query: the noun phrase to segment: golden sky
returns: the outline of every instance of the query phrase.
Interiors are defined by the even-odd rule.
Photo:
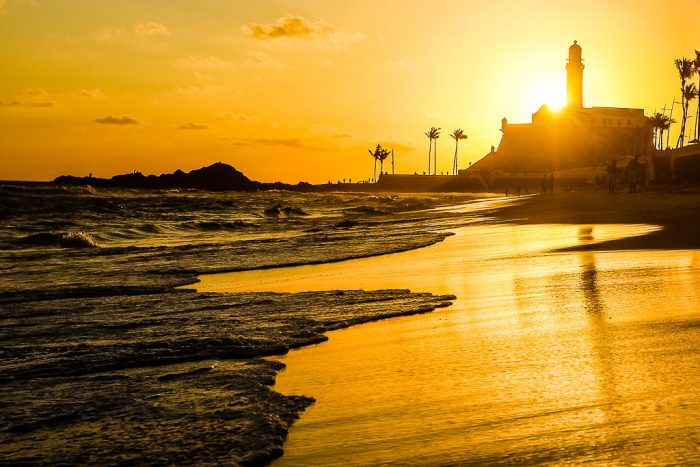
[[[0,0],[0,179],[47,180],[61,174],[107,176],[137,170],[154,173],[189,170],[218,161],[229,163],[259,181],[321,182],[371,177],[373,160],[366,151],[378,143],[395,149],[397,172],[426,171],[428,142],[423,133],[433,125],[444,130],[438,142],[438,172],[450,170],[455,143],[447,134],[459,127],[470,137],[460,144],[460,168],[480,158],[500,141],[500,120],[504,115],[512,122],[528,122],[541,103],[563,104],[565,96],[565,65],[568,48],[575,38],[584,50],[584,105],[644,108],[649,115],[679,97],[680,84],[672,61],[700,49],[700,0],[606,0],[571,2],[548,0],[527,1],[407,0]]]

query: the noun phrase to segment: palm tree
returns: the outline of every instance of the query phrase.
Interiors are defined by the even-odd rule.
[[[458,170],[458,146],[459,140],[465,140],[469,137],[460,129],[456,129],[450,136],[455,140],[455,152],[454,157],[452,174],[457,176]]]
[[[662,117],[660,129],[660,145],[659,149],[663,149],[663,138],[664,132],[669,130],[671,125],[675,123],[677,123],[675,119],[673,119],[669,116],[663,115]]]
[[[437,128],[435,132],[435,134],[433,138],[434,144],[433,155],[434,169],[433,174],[436,175],[437,173],[437,140],[440,136],[440,132],[441,128]]]
[[[653,130],[655,146],[657,149],[661,149],[661,140],[662,136],[660,136],[661,132],[661,128],[663,127],[663,120],[665,116],[661,113],[657,112],[652,116],[648,117],[648,121]]]
[[[431,129],[427,132],[425,132],[425,134],[429,139],[429,143],[428,166],[428,175],[430,175],[431,161],[431,153],[433,145],[433,139],[439,137],[439,128],[431,127]]]
[[[681,127],[681,135],[679,138],[679,145],[682,146],[684,139],[684,127],[685,121],[688,117],[689,102],[693,100],[698,97],[698,89],[693,82],[685,86],[682,90],[682,97],[684,102],[683,109],[683,121]]]
[[[368,149],[369,154],[374,158],[373,181],[377,182],[376,181],[376,169],[377,161],[382,150],[382,149],[379,143],[373,153],[373,151]]]
[[[379,152],[378,157],[377,157],[380,162],[380,176],[384,173],[383,168],[383,163],[391,153],[390,149],[386,149],[379,147]]]
[[[681,104],[683,111],[683,117],[681,121],[681,128],[676,148],[682,146],[685,136],[685,128],[687,116],[687,102],[685,101],[686,81],[692,77],[693,69],[693,62],[687,58],[676,59],[674,62],[681,81],[681,89],[682,99]]]
[[[694,142],[700,142],[700,99],[699,101],[696,112],[695,132],[694,137]],[[700,92],[700,50],[695,50],[696,57],[693,61],[693,67],[694,71],[698,76],[698,89]]]

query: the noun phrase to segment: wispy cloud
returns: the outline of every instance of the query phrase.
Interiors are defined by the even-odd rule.
[[[213,85],[198,86],[190,85],[183,85],[185,86],[180,86],[175,89],[175,93],[181,95],[198,98],[215,96],[216,95],[221,95],[226,93],[225,89],[219,86]]]
[[[85,97],[95,99],[105,99],[106,97],[104,93],[99,89],[82,89],[78,91],[77,90],[77,95],[81,97]]]
[[[241,112],[237,113],[229,112],[224,112],[220,115],[225,118],[230,119],[237,122],[244,123],[252,125],[258,125],[261,121],[260,116],[256,115],[249,114]]]
[[[190,122],[177,126],[177,129],[184,130],[205,130],[210,128],[209,126],[201,124],[197,124],[192,122]]]
[[[270,67],[281,68],[283,65],[278,61],[263,52],[257,51],[250,51],[246,53],[248,58],[246,62],[249,65],[263,67]]]
[[[132,29],[135,36],[139,37],[148,38],[166,38],[171,37],[171,34],[167,27],[162,24],[153,22],[147,22],[133,25]]]
[[[140,123],[137,120],[131,117],[125,116],[119,117],[115,117],[110,115],[105,117],[94,120],[95,123],[109,125],[135,125]]]
[[[213,56],[191,56],[182,58],[176,61],[177,65],[184,68],[214,70],[219,70],[229,68],[231,63]]]
[[[129,41],[142,40],[161,40],[169,38],[172,34],[165,25],[153,22],[135,24],[129,27],[127,26],[107,27],[94,31],[92,35],[94,39],[100,42]]]
[[[50,108],[56,106],[55,102],[50,101],[34,102],[25,102],[13,100],[8,102],[0,101],[0,107],[16,107],[39,108]]]
[[[364,34],[344,30],[333,25],[321,18],[309,20],[300,16],[287,15],[280,18],[274,23],[263,24],[259,23],[249,23],[241,26],[242,33],[247,37],[258,40],[267,41],[292,40],[303,40],[337,48],[344,46],[349,43],[364,40]]]
[[[315,146],[310,145],[297,138],[232,138],[230,140],[234,146],[275,146],[299,149],[311,149],[316,150],[321,149]]]
[[[38,87],[34,87],[25,89],[19,92],[19,94],[10,101],[0,101],[0,107],[48,108],[55,107],[56,103],[50,99],[50,95],[44,88]]]

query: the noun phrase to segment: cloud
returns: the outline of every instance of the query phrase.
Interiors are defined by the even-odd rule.
[[[31,102],[25,102],[19,101],[13,100],[15,101],[3,102],[0,101],[0,107],[14,107],[37,108],[49,108],[53,107],[57,104],[51,101]]]
[[[171,37],[171,34],[167,27],[162,24],[153,22],[147,22],[133,25],[133,31],[134,35],[138,37],[151,38],[166,38]]]
[[[280,18],[274,23],[263,24],[257,23],[249,23],[241,26],[242,33],[249,38],[265,41],[276,41],[284,39],[311,41],[337,48],[352,42],[364,40],[364,35],[360,33],[347,31],[341,29],[320,18],[309,20],[299,16],[287,15]]]
[[[223,112],[222,117],[233,120],[237,122],[244,123],[252,125],[258,125],[261,121],[261,116],[242,113]]]
[[[105,94],[99,89],[94,89],[90,90],[86,89],[82,89],[77,92],[77,96],[98,99],[102,99],[106,98]]]
[[[119,117],[115,117],[110,115],[103,118],[98,119],[94,120],[95,123],[109,125],[135,125],[140,123],[136,119],[126,116]]]
[[[92,37],[99,42],[111,42],[120,41],[125,42],[137,40],[160,40],[169,38],[173,34],[162,24],[153,22],[135,24],[130,27],[123,26],[102,28],[93,32]]]
[[[190,56],[177,60],[176,64],[181,67],[195,69],[218,70],[229,68],[231,63],[213,56]]]
[[[198,124],[191,122],[189,122],[178,126],[177,129],[184,130],[205,130],[210,128],[210,127],[206,125]]]
[[[21,94],[32,97],[33,98],[45,98],[49,95],[45,88],[35,87],[34,88],[30,88],[22,90]]]
[[[255,51],[251,51],[246,54],[248,58],[246,63],[249,65],[265,67],[282,67],[282,64],[263,52]]]
[[[16,96],[12,101],[4,102],[0,101],[0,107],[13,107],[20,108],[18,107],[31,108],[50,108],[56,106],[56,103],[50,99],[50,94],[43,88],[37,87],[21,90],[17,98]]]
[[[278,146],[299,149],[312,149],[316,150],[320,148],[306,144],[301,140],[297,138],[233,138],[231,141],[234,146]]]
[[[184,95],[190,97],[200,98],[205,97],[209,97],[217,95],[225,94],[225,89],[221,87],[213,85],[199,86],[187,85],[183,85],[185,86],[180,86],[175,89],[175,93],[180,95]]]

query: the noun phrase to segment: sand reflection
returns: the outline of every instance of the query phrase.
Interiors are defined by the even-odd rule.
[[[650,226],[476,226],[462,229],[439,245],[409,252],[334,264],[206,277],[201,285],[204,290],[263,290],[292,291],[319,288],[400,288],[455,294],[458,298],[451,308],[431,314],[368,324],[329,334],[330,342],[292,352],[281,358],[289,368],[279,376],[276,389],[284,393],[313,395],[318,401],[291,430],[284,455],[275,465],[370,465],[380,463],[522,463],[571,461],[668,463],[676,459],[698,459],[696,442],[700,394],[700,339],[698,290],[700,283],[697,252],[687,251],[552,252],[562,248],[648,231]]]

